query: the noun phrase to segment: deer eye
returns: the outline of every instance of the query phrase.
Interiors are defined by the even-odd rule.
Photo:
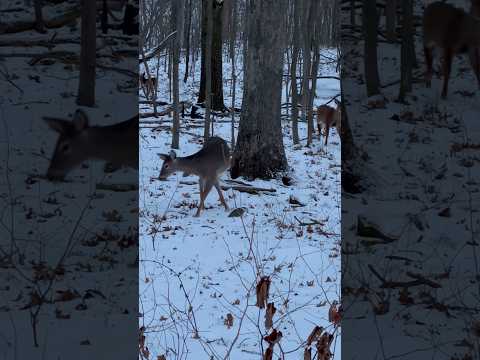
[[[165,168],[168,169],[169,167],[169,165],[167,164],[165,164]]]

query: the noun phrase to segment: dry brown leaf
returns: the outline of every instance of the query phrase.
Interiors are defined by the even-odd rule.
[[[225,320],[224,318],[224,323],[227,327],[227,329],[230,329],[233,325],[233,323],[234,319],[232,314],[230,313],[229,312],[226,316]]]
[[[329,315],[329,321],[333,323],[334,325],[338,325],[340,324],[341,316],[337,309],[337,305],[334,301],[334,303],[332,303],[330,307],[328,317]]]
[[[312,360],[312,352],[310,347],[309,347],[307,348],[306,348],[304,352],[304,356],[303,359],[306,360]]]
[[[277,331],[276,329],[273,329],[271,333],[268,335],[264,337],[264,340],[271,345],[273,345],[279,342],[281,339],[283,335],[281,331]]]
[[[272,360],[273,358],[273,347],[269,346],[265,351],[264,355],[263,356],[263,360]]]
[[[256,293],[257,299],[256,306],[257,306],[262,309],[266,306],[268,300],[270,283],[271,282],[268,276],[265,276],[261,278],[256,287]]]
[[[273,317],[276,311],[276,309],[273,302],[272,303],[268,303],[267,306],[265,316],[265,327],[267,330],[273,327]]]
[[[317,326],[316,325],[310,334],[307,339],[307,346],[311,346],[311,344],[319,339],[323,331],[323,327]]]

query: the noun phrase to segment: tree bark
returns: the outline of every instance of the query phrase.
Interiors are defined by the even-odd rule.
[[[236,89],[236,77],[235,54],[236,32],[236,25],[237,17],[236,4],[236,0],[230,0],[231,10],[230,45],[231,68],[231,72],[232,84],[231,89],[232,93],[231,98],[232,98],[231,103],[231,148],[234,149],[235,145],[235,111]]]
[[[377,23],[378,25],[377,17],[376,0],[364,0],[363,5],[363,9],[362,16],[363,14],[362,24],[364,32],[364,69],[367,92],[367,96],[372,96],[380,93],[379,86],[380,88],[380,83],[378,71],[377,56]]]
[[[355,0],[350,0],[350,23],[352,27],[353,28],[356,24],[356,13],[355,4]]]
[[[223,71],[222,52],[223,6],[223,2],[218,4],[217,0],[213,0],[208,8],[207,4],[207,0],[202,0],[202,41],[201,70],[200,89],[198,101],[200,103],[205,102],[206,73],[206,45],[208,44],[206,35],[207,33],[206,14],[209,14],[213,22],[213,28],[212,37],[210,42],[211,50],[211,57],[210,55],[211,67],[210,75],[212,95],[211,104],[213,110],[221,111],[225,110],[223,92]]]
[[[262,178],[266,179],[275,177],[277,173],[286,170],[288,165],[284,150],[281,123],[281,100],[283,69],[283,59],[285,40],[286,0],[248,0],[248,11],[246,15],[248,19],[248,48],[246,56],[246,74],[243,101],[243,106],[236,146],[233,156],[233,165],[231,169],[232,178],[243,176],[250,178]]]
[[[299,144],[298,123],[298,99],[297,72],[297,65],[299,57],[300,50],[299,41],[299,25],[300,13],[299,2],[295,0],[293,7],[294,14],[293,37],[293,44],[291,68],[290,70],[291,76],[291,96],[292,110],[291,114],[292,132],[293,144]]]
[[[397,0],[386,0],[385,16],[386,20],[386,37],[389,42],[395,42],[396,40],[396,16]]]
[[[186,83],[188,78],[189,73],[190,53],[190,37],[192,18],[192,0],[187,0],[188,2],[188,12],[187,23],[184,42],[185,41],[185,67],[184,80],[183,78],[184,83]]]
[[[79,86],[78,91],[77,104],[81,106],[93,106],[95,102],[95,87],[96,65],[96,3],[89,0],[82,0],[81,34],[80,68]]]
[[[414,49],[413,22],[413,0],[403,0],[402,5],[403,10],[402,23],[402,35],[401,58],[401,76],[399,96],[399,101],[404,102],[406,94],[412,90],[412,81],[413,59],[414,55],[411,50]]]
[[[179,149],[180,113],[179,102],[179,73],[180,51],[182,45],[183,35],[184,4],[184,0],[172,0],[171,7],[172,5],[172,19],[177,32],[174,39],[173,48],[172,80],[173,82],[173,106],[174,110],[173,114],[172,141],[172,148]]]
[[[205,61],[205,73],[211,74],[212,68],[212,49],[213,25],[212,12],[207,11],[206,16],[206,24],[207,28],[206,32]],[[205,113],[204,136],[205,142],[210,136],[210,126],[211,104],[212,95],[211,92],[211,76],[207,76],[205,79],[205,87],[203,91],[205,102]],[[217,0],[204,0],[207,4],[207,9],[212,6],[212,2]]]

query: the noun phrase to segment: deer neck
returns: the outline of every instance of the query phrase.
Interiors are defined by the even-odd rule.
[[[177,170],[182,171],[187,173],[198,174],[198,172],[194,170],[195,168],[195,164],[198,160],[188,157],[177,157],[175,160],[174,165]]]
[[[127,146],[127,145],[116,132],[111,131],[108,126],[103,127],[99,126],[93,126],[88,129],[85,135],[86,137],[86,151],[90,157],[99,159],[103,159],[107,160],[111,158],[113,153],[118,151],[119,146]]]

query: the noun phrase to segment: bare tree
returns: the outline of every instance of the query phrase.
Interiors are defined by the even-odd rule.
[[[386,0],[385,8],[386,30],[386,37],[389,42],[394,42],[396,39],[396,18],[397,0]]]
[[[300,1],[293,1],[293,44],[291,66],[290,70],[291,76],[291,97],[292,109],[291,116],[292,130],[293,144],[299,144],[298,123],[298,101],[299,93],[298,95],[297,76],[297,66],[299,58],[300,51],[299,38],[300,26],[301,12]]]
[[[185,46],[185,67],[184,80],[183,78],[184,83],[186,83],[188,78],[189,73],[190,53],[190,40],[191,36],[190,36],[192,21],[192,0],[187,0],[186,6],[187,4],[188,6],[187,10],[186,8],[187,13],[184,38]]]
[[[81,33],[80,71],[79,86],[78,91],[77,104],[83,106],[93,106],[95,102],[95,87],[96,65],[96,2],[87,0],[82,0]]]
[[[209,74],[211,73],[212,55],[212,42],[213,24],[212,13],[208,10],[205,15],[206,17],[206,35],[205,57],[205,73]],[[212,77],[208,75],[205,79],[205,87],[204,91],[205,105],[205,114],[204,135],[204,139],[207,140],[210,135],[210,127],[211,105],[211,100],[212,96],[211,91],[211,83]],[[211,7],[211,3],[217,0],[204,0],[206,4],[207,9]],[[202,93],[201,89],[199,93]]]
[[[401,58],[401,76],[399,96],[399,101],[404,101],[406,94],[412,90],[412,74],[414,54],[413,55],[414,49],[414,39],[413,8],[413,0],[403,0],[402,5],[403,14],[402,19],[402,35]]]
[[[353,28],[356,24],[356,13],[355,4],[355,0],[350,0],[350,23]]]
[[[380,93],[379,86],[380,88],[380,83],[378,71],[377,54],[377,27],[378,21],[376,4],[376,0],[363,0],[362,24],[364,33],[364,57],[365,79],[368,96],[372,96]]]
[[[210,74],[211,86],[211,105],[213,110],[223,111],[225,107],[223,95],[223,76],[222,47],[223,41],[222,37],[223,21],[223,0],[214,0],[210,2],[206,0],[202,0],[202,39],[201,46],[202,50],[201,63],[201,71],[200,90],[198,100],[199,104],[205,102],[205,90],[207,78],[206,74]],[[207,40],[207,17],[209,15],[213,22],[211,39]],[[211,69],[209,73],[207,70],[206,65],[208,61],[206,51],[209,44],[212,52],[210,54]]]
[[[172,21],[175,25],[176,35],[174,39],[173,48],[172,78],[173,84],[173,106],[174,112],[172,132],[172,148],[179,149],[179,143],[180,114],[179,97],[179,73],[180,51],[183,38],[184,0],[172,0]]]
[[[231,75],[232,81],[231,94],[231,148],[233,149],[235,146],[235,111],[236,89],[236,77],[235,54],[236,32],[237,11],[237,7],[236,0],[230,0],[231,15],[230,28],[230,47],[231,69]]]
[[[280,171],[285,170],[288,166],[284,150],[281,123],[281,101],[283,66],[283,59],[285,40],[286,0],[248,0],[249,15],[248,28],[248,48],[246,56],[246,72],[244,79],[244,85],[243,106],[236,147],[233,156],[232,177],[244,176],[250,178],[272,178]]]

